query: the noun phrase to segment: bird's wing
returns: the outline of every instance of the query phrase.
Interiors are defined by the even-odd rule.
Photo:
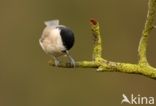
[[[55,26],[59,25],[59,20],[57,19],[55,20],[46,21],[44,22],[46,26]]]

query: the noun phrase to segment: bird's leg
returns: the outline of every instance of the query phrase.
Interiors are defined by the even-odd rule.
[[[66,51],[67,57],[69,58],[71,66],[74,67],[75,67],[75,61],[69,53],[70,52]]]
[[[54,56],[55,67],[56,65],[57,67],[60,63],[59,59],[57,59],[59,58]]]

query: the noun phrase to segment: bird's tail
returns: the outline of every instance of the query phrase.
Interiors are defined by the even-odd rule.
[[[55,26],[59,25],[59,20],[57,19],[55,20],[46,21],[44,22],[46,26]]]

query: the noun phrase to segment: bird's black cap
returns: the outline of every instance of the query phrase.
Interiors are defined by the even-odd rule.
[[[63,44],[68,51],[71,47],[72,48],[73,45],[75,41],[74,34],[71,30],[72,29],[70,29],[66,27],[57,27],[60,29],[60,33],[62,40]]]

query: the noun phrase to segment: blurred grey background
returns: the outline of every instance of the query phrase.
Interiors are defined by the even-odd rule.
[[[125,74],[121,73],[109,72],[98,73],[95,69],[83,69],[79,68],[73,69],[55,68],[48,65],[47,63],[50,58],[42,50],[39,44],[38,39],[40,38],[42,31],[45,26],[43,22],[52,19],[59,19],[61,23],[72,28],[75,33],[76,41],[74,46],[71,51],[72,56],[77,60],[90,60],[92,55],[92,39],[89,24],[89,18],[95,18],[100,22],[103,44],[103,55],[106,59],[114,61],[137,63],[138,58],[137,53],[137,48],[146,17],[148,0],[0,0],[0,106],[104,106],[108,105],[111,106],[117,106],[121,105],[122,96],[123,92],[127,95],[133,94],[137,96],[139,94],[142,96],[156,96],[156,81],[139,75]],[[156,30],[153,30],[149,38],[148,51],[148,59],[152,66],[156,66],[156,49],[155,45],[156,37]]]

